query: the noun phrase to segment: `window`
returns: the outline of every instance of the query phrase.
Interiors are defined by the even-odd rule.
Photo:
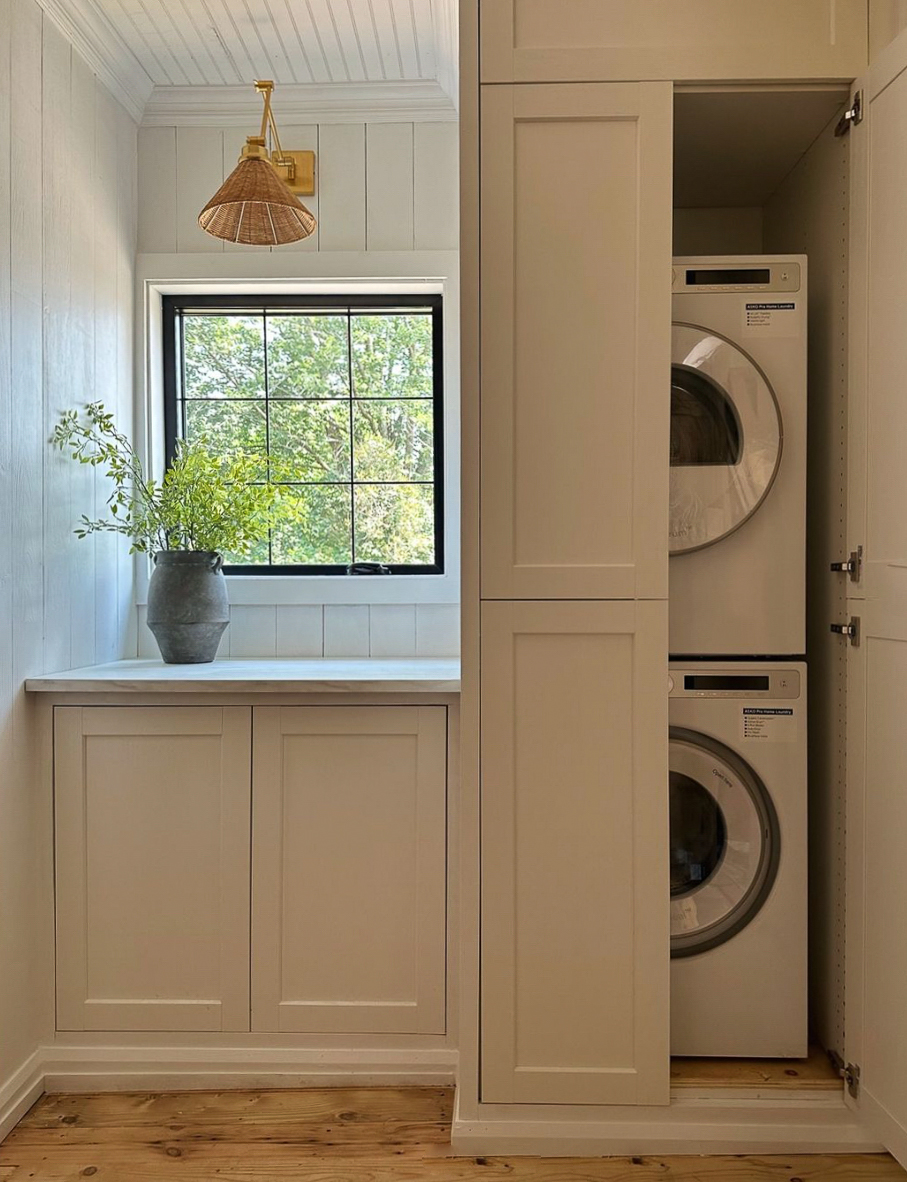
[[[237,450],[263,455],[301,500],[300,522],[271,531],[246,555],[227,555],[227,574],[348,574],[354,565],[400,574],[431,574],[444,572],[441,296],[185,296],[163,297],[166,462],[173,458],[177,440],[204,437],[212,448],[225,455]]]

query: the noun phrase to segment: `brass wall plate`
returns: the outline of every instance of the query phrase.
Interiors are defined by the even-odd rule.
[[[292,179],[286,175],[287,170],[276,164],[272,161],[277,172],[296,196],[312,196],[315,192],[315,151],[296,151],[283,149],[282,156],[292,158],[295,166],[295,174]]]

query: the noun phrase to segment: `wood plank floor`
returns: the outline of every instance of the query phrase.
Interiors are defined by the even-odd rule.
[[[771,1089],[796,1090],[805,1088],[842,1091],[844,1083],[833,1067],[825,1051],[817,1046],[812,1046],[806,1059],[763,1059],[671,1058],[671,1083],[673,1087],[767,1088]]]
[[[769,1182],[907,1182],[907,1174],[887,1155],[822,1156],[652,1157],[592,1159],[451,1158],[449,1139],[453,1092],[442,1088],[378,1088],[247,1092],[43,1096],[0,1147],[0,1182],[163,1182],[423,1182],[469,1182],[500,1178],[515,1182]]]

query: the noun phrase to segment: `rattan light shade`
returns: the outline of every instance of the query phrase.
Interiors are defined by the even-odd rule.
[[[245,156],[199,215],[198,224],[209,234],[229,241],[247,244],[269,246],[285,244],[303,239],[311,235],[316,227],[316,219],[290,190],[266,159]]]

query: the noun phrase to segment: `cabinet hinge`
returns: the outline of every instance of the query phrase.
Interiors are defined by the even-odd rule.
[[[848,560],[841,562],[835,562],[830,564],[830,570],[833,572],[842,572],[848,574],[851,581],[855,583],[859,582],[862,570],[863,554],[863,548],[861,544],[856,550],[851,552]]]
[[[852,126],[855,126],[861,122],[863,117],[862,100],[862,91],[858,91],[854,94],[851,106],[842,114],[835,128],[835,136],[840,137],[849,132]]]
[[[857,647],[860,642],[860,618],[853,615],[848,623],[834,623],[830,625],[831,632],[844,636],[848,638],[852,646]]]
[[[850,1063],[846,1063],[837,1051],[829,1051],[828,1056],[834,1068],[844,1081],[850,1096],[855,1099],[858,1097],[860,1085],[860,1066]]]

